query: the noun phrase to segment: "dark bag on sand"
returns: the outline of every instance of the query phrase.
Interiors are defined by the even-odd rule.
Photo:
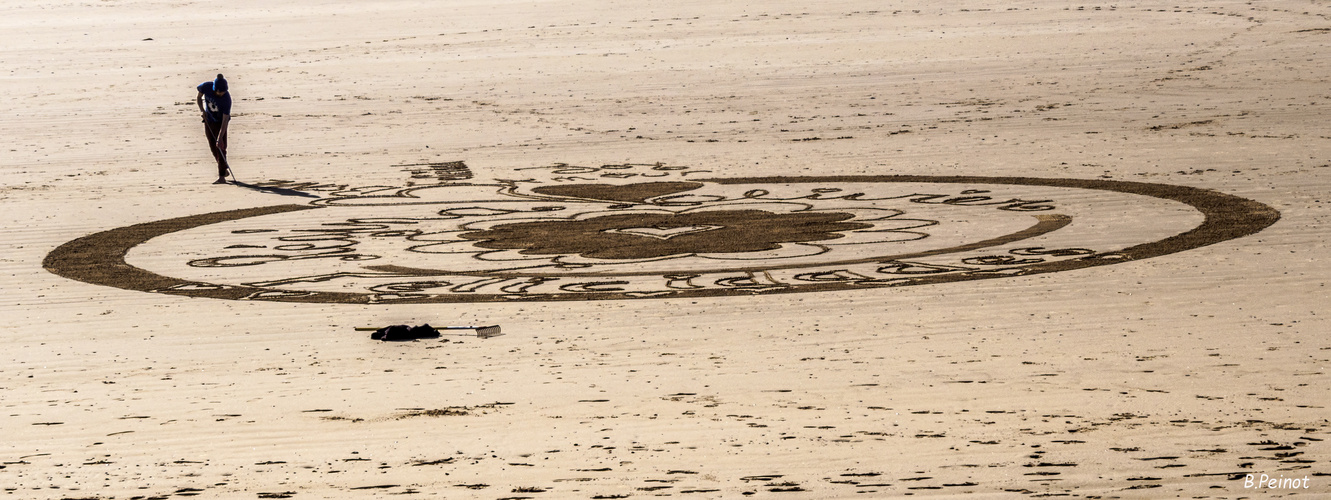
[[[375,340],[392,341],[410,340],[424,338],[436,338],[440,337],[440,332],[427,324],[419,326],[409,327],[406,325],[393,325],[376,330],[370,337]]]

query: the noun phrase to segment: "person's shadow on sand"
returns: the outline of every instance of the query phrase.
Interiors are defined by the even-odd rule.
[[[295,190],[282,188],[259,186],[236,180],[230,181],[230,184],[241,187],[258,191],[286,196],[293,196],[309,198],[320,198],[320,196]]]

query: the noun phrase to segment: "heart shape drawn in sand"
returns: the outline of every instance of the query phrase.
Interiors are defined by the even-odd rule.
[[[655,227],[642,227],[609,229],[602,231],[606,233],[625,234],[667,240],[679,236],[704,232],[723,228],[725,226],[715,225],[688,225],[690,226],[666,227],[657,226]]]

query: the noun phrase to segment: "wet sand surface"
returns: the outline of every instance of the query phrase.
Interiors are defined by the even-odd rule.
[[[1331,493],[1328,445],[1328,206],[1331,195],[1330,66],[1331,4],[1293,1],[1168,4],[785,2],[230,2],[222,4],[121,1],[0,6],[6,93],[0,97],[0,215],[5,231],[0,259],[0,497],[28,499],[441,497],[446,498],[875,498],[915,496],[1122,498],[1314,497]],[[193,86],[223,72],[235,98],[229,152],[237,183],[215,186]],[[502,326],[504,335],[379,343],[354,327],[417,324]]]

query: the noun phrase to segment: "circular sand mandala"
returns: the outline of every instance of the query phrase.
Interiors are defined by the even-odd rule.
[[[50,253],[43,264],[53,273],[81,281],[139,291],[224,299],[338,303],[397,303],[668,298],[850,290],[939,283],[1064,271],[1166,255],[1256,233],[1279,219],[1277,210],[1251,200],[1191,187],[1101,180],[941,176],[875,176],[716,178],[706,171],[659,165],[556,166],[521,170],[522,178],[475,183],[462,163],[409,165],[413,180],[404,186],[357,187],[274,181],[264,184],[264,190],[320,193],[322,197],[309,204],[272,206],[188,216],[113,229],[70,241]]]

